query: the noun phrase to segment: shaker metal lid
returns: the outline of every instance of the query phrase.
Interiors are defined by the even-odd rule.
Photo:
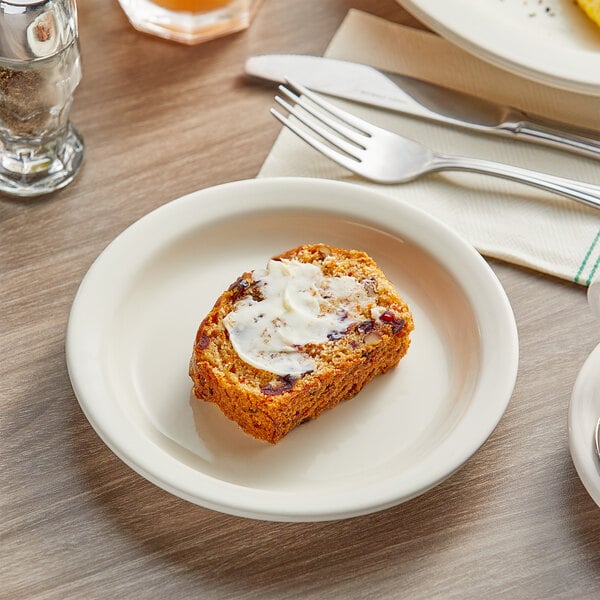
[[[70,44],[77,36],[77,17],[75,0],[0,0],[0,59],[7,59],[13,61],[29,61],[52,56]]]

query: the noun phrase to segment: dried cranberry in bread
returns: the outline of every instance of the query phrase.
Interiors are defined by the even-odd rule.
[[[366,253],[318,244],[298,247],[273,258],[265,271],[244,272],[219,298],[199,327],[190,364],[194,394],[199,399],[215,403],[225,415],[254,437],[274,444],[299,424],[316,417],[325,410],[353,397],[374,377],[395,367],[408,350],[413,321],[408,307],[374,261]]]

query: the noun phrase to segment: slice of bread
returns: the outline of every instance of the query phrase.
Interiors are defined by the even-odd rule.
[[[195,396],[199,399],[215,403],[227,417],[234,421],[248,434],[271,443],[277,442],[299,424],[314,418],[325,410],[353,397],[374,377],[395,367],[408,350],[413,323],[410,310],[375,262],[366,253],[318,244],[298,247],[273,258],[269,263],[269,271],[245,272],[221,295],[198,329],[189,370]],[[283,306],[281,313],[275,314],[272,306]]]

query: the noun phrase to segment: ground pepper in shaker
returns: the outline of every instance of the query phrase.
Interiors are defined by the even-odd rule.
[[[0,193],[16,196],[37,196],[58,190],[70,183],[80,168],[84,152],[83,140],[68,119],[74,91],[81,78],[81,71],[75,0],[0,0]]]

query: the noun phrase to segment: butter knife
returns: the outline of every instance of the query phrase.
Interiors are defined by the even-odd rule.
[[[495,134],[544,145],[600,159],[600,132],[580,128],[527,113],[515,107],[501,105],[472,95],[403,75],[380,71],[367,65],[313,56],[284,54],[280,55],[262,55],[250,57],[245,64],[245,73],[253,77],[283,83],[287,77],[313,90],[333,96],[483,133]]]

